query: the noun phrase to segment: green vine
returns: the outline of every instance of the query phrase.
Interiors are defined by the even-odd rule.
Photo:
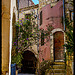
[[[25,18],[22,19],[16,22],[15,26],[16,26],[18,30],[17,31],[18,34],[16,34],[16,36],[15,40],[13,40],[12,54],[12,60],[11,58],[12,62],[11,60],[12,64],[16,63],[20,68],[22,66],[21,62],[23,58],[23,56],[22,56],[24,51],[30,46],[34,44],[38,45],[36,44],[38,44],[37,38],[40,39],[41,37],[42,36],[38,33],[41,33],[43,31],[45,35],[45,39],[46,37],[48,41],[48,37],[50,33],[53,28],[52,25],[48,25],[50,24],[46,25],[47,29],[47,30],[42,29],[44,28],[39,29],[41,30],[37,29],[37,24],[35,23],[35,19],[32,14],[30,15],[26,15]],[[18,46],[17,44],[18,42]],[[17,37],[18,36],[18,39]]]

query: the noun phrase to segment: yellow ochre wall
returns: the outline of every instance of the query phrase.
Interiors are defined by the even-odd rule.
[[[2,16],[2,23],[1,21],[2,25],[1,23],[2,27],[1,25],[2,29],[2,36],[1,34],[2,40],[2,50],[1,53],[2,51],[1,55],[2,53],[1,58],[1,66],[2,74],[0,75],[6,75],[6,74],[9,70],[9,38],[10,24],[10,2],[11,4],[10,0],[2,0],[2,14],[1,12]]]

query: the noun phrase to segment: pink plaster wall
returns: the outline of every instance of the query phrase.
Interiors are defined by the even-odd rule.
[[[59,28],[63,29],[63,26],[61,22],[62,18],[61,18],[63,15],[63,5],[62,7],[63,3],[62,1],[59,1],[56,5],[51,8],[51,5],[49,4],[45,6],[41,9],[42,13],[42,25],[38,28],[44,28],[42,29],[46,30],[46,25],[50,24],[55,28]],[[44,58],[44,60],[50,60],[50,39],[47,43],[42,46],[40,44],[39,49],[39,61],[42,62],[42,58]],[[52,16],[53,18],[54,19],[51,18]],[[50,37],[49,36],[49,38],[50,38]]]

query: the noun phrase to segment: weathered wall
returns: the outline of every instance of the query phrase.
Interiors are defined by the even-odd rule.
[[[70,55],[67,55],[67,52],[66,55],[66,75],[74,75],[74,54]]]
[[[10,71],[9,70],[9,34],[10,28],[9,30],[10,26],[10,0],[5,1],[7,0],[2,0],[2,65],[1,63],[2,67],[2,75],[6,75],[6,72]]]
[[[42,27],[45,31],[47,28],[45,27],[49,24],[51,24],[55,30],[56,29],[59,28],[63,30],[63,26],[61,20],[62,22],[63,11],[63,7],[62,6],[63,2],[61,1],[60,1],[54,6],[52,8],[50,4],[49,4],[43,7],[40,11],[42,11],[42,23],[39,28],[41,29]],[[47,43],[42,46],[40,44],[39,51],[40,49],[39,54],[40,59],[39,57],[40,62],[42,62],[42,58],[45,60],[51,60],[50,55],[51,57],[50,53],[51,55],[50,51],[51,53],[50,48],[50,42],[51,44],[50,40],[47,42],[45,42]],[[50,39],[50,37],[48,38]]]
[[[11,0],[7,0],[6,2],[6,0],[2,0],[2,65],[1,63],[2,67],[2,74],[5,75],[7,75],[5,74],[9,72],[9,56],[10,50],[9,52],[10,44],[10,22],[11,24],[12,25],[13,14],[14,11],[15,15],[15,19],[17,22],[17,16],[18,18],[17,13],[17,11],[16,0],[14,0],[11,2]],[[11,4],[12,2],[12,7],[11,9]],[[10,12],[11,10],[12,12],[12,13]],[[11,20],[12,21],[10,21],[10,20]],[[12,27],[13,29],[13,26]],[[11,35],[12,35],[12,34],[11,33]],[[12,38],[11,37],[11,39],[12,39]]]
[[[34,5],[33,1],[31,0],[19,0],[19,9],[23,8]],[[28,3],[28,1],[29,1],[29,2]]]
[[[55,6],[58,2],[58,0],[39,0],[39,10],[43,9],[41,8],[47,5],[48,4],[52,5],[50,6]],[[61,1],[63,0],[59,0]]]
[[[20,9],[19,15],[19,19],[25,18],[25,14],[33,14],[31,13],[35,11],[35,15],[39,16],[37,14],[38,5],[34,5],[36,6],[32,6],[26,7],[22,9]],[[37,46],[34,42],[33,45],[29,47],[26,51],[28,50],[32,52],[32,54],[33,52],[36,58],[37,58],[36,69],[36,75],[38,75],[37,72],[37,71],[39,67],[38,54]],[[36,24],[37,26],[37,16],[35,19]]]
[[[25,8],[20,10],[19,17],[19,19],[25,18],[25,14],[33,14],[31,13],[35,11],[35,15],[37,15],[37,13],[38,5],[33,6],[31,7],[32,6],[28,7]],[[37,57],[38,52],[37,49],[37,45],[34,44],[32,47],[33,48],[29,50],[32,51]],[[35,20],[35,21],[37,25],[37,17]]]

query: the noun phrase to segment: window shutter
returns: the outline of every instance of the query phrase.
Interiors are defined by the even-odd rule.
[[[44,45],[44,33],[42,31],[41,36],[41,46]]]
[[[40,13],[40,26],[42,23],[42,10]]]

